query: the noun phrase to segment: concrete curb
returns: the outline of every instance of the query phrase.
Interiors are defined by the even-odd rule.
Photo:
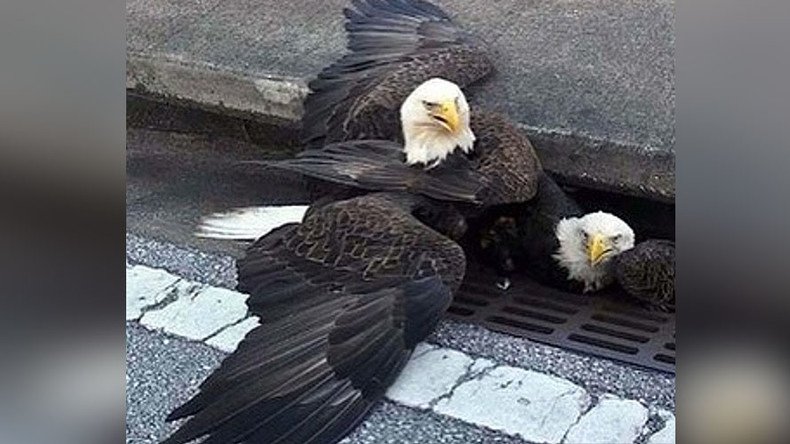
[[[131,52],[127,54],[127,89],[137,94],[161,101],[196,107],[242,118],[296,124],[303,114],[302,101],[309,91],[307,85],[308,79],[272,75],[264,73],[255,76],[206,63],[193,61],[164,54],[147,54]],[[675,159],[674,152],[647,149],[606,140],[519,125],[528,135],[538,151],[545,168],[566,183],[641,197],[673,204],[675,196]]]
[[[143,95],[157,97],[168,101],[187,102],[237,115],[251,115],[273,117],[289,121],[298,121],[302,114],[302,101],[309,91],[305,82],[300,79],[265,75],[255,77],[206,63],[182,59],[166,55],[149,55],[138,53],[128,53],[126,88]]]

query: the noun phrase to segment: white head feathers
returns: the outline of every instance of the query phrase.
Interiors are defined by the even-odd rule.
[[[400,109],[401,122],[404,136],[404,150],[407,164],[422,163],[429,167],[433,167],[443,160],[459,146],[466,154],[472,149],[475,137],[469,126],[469,106],[462,91],[455,83],[439,78],[432,78],[418,86],[405,100]]]
[[[560,266],[568,271],[568,279],[584,282],[584,292],[599,290],[609,283],[612,279],[609,267],[611,258],[633,247],[635,238],[633,230],[621,219],[611,214],[602,212],[588,214],[580,218],[574,217],[561,220],[556,227],[556,236],[560,245],[558,251],[554,256]]]

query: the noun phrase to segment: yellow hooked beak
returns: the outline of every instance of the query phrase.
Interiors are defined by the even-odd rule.
[[[452,133],[456,133],[460,127],[460,119],[457,107],[454,100],[441,102],[432,115],[432,117],[440,122],[446,129]]]
[[[604,256],[609,250],[606,244],[606,241],[604,236],[600,234],[594,234],[588,239],[587,249],[591,265],[596,265],[602,260]]]

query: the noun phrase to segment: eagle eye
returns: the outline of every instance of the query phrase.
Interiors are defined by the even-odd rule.
[[[423,105],[429,110],[437,107],[439,105],[436,103],[423,100]]]

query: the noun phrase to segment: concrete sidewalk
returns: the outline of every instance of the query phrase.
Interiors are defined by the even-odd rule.
[[[674,5],[672,0],[503,0],[434,0],[460,24],[491,44],[498,64],[496,76],[472,91],[474,105],[506,113],[523,125],[537,147],[546,167],[569,183],[629,193],[665,201],[674,201]],[[298,0],[286,2],[275,0],[127,0],[127,88],[140,93],[215,108],[245,117],[299,120],[307,81],[345,51],[342,9],[350,0]]]

